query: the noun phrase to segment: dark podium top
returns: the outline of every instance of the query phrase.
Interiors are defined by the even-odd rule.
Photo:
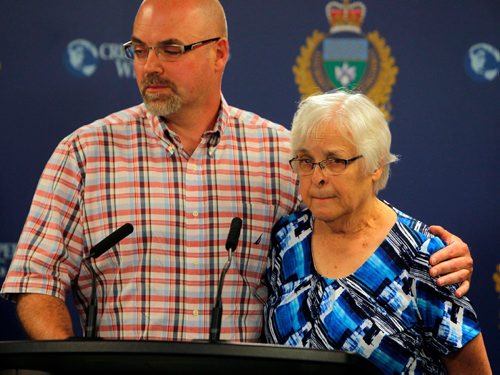
[[[97,374],[191,374],[212,373],[237,375],[251,373],[258,375],[290,373],[301,374],[319,371],[337,374],[375,374],[380,372],[369,362],[360,356],[341,352],[288,347],[263,344],[189,342],[85,340],[73,341],[0,341],[0,375],[8,374]],[[25,370],[16,372],[12,370]]]

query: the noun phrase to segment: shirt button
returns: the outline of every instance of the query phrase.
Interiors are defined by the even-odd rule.
[[[199,215],[198,211],[194,211],[193,214],[194,217],[198,217]]]
[[[198,316],[199,314],[198,310],[194,309],[196,310],[193,310],[192,314],[194,315],[192,316]]]

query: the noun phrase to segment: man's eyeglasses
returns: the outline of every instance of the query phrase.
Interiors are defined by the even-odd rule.
[[[324,174],[331,175],[338,175],[343,173],[349,164],[350,164],[364,155],[359,155],[350,159],[343,159],[335,158],[331,157],[326,159],[319,162],[314,162],[312,159],[303,157],[296,157],[290,160],[289,163],[293,170],[300,176],[307,176],[312,174],[316,165],[319,165]]]
[[[209,43],[218,41],[222,37],[218,37],[197,42],[189,45],[175,44],[161,44],[154,46],[149,46],[131,41],[130,41],[122,45],[127,58],[134,59],[140,62],[144,62],[147,60],[150,50],[154,50],[159,60],[164,61],[176,61],[182,55],[192,50]]]

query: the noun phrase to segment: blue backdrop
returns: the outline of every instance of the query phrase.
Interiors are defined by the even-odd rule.
[[[497,200],[500,167],[498,149],[500,118],[498,109],[500,102],[499,58],[500,38],[500,2],[496,0],[363,0],[367,13],[361,28],[360,38],[378,43],[378,50],[386,53],[381,63],[392,63],[395,82],[391,84],[379,78],[384,65],[373,68],[375,77],[388,93],[385,103],[390,112],[394,152],[401,155],[401,161],[395,165],[388,188],[380,195],[403,210],[430,224],[441,224],[464,239],[469,245],[475,261],[472,289],[469,294],[479,315],[488,351],[494,368],[500,369],[500,363],[494,354],[500,352],[500,268],[498,222],[499,204]],[[40,174],[50,154],[60,139],[81,125],[140,101],[131,65],[122,55],[120,45],[129,39],[134,16],[140,1],[109,0],[105,1],[32,0],[18,1],[1,0],[0,29],[3,39],[0,55],[0,246],[0,283],[4,276],[24,222]],[[325,11],[328,0],[261,0],[243,1],[225,0],[231,46],[231,56],[225,75],[223,90],[226,99],[232,104],[258,113],[288,127],[305,84],[297,84],[293,68],[314,49],[307,43],[317,31],[328,37],[330,27]],[[25,338],[15,317],[13,304],[2,300],[0,304],[0,340]],[[303,66],[298,73],[307,75],[308,71]],[[376,40],[367,37],[378,32]]]

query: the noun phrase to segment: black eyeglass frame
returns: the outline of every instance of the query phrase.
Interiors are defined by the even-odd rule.
[[[311,166],[310,172],[304,173],[299,173],[299,169],[293,167],[293,161],[304,160],[305,158],[297,156],[289,160],[289,164],[292,169],[298,174],[305,176],[313,174],[317,164],[321,169],[323,171],[325,171],[326,165],[329,161],[333,161],[336,163],[344,163],[344,168],[338,173],[332,173],[326,169],[330,175],[338,175],[342,173],[346,170],[347,166],[353,162],[363,157],[363,155],[359,155],[349,159],[345,159],[330,157],[321,161],[317,162],[312,162],[306,163]]]
[[[149,55],[149,51],[153,49],[158,57],[158,49],[166,47],[179,47],[181,52],[177,55],[169,55],[175,58],[179,57],[188,52],[196,48],[209,43],[218,41],[223,37],[216,37],[197,42],[187,45],[172,43],[168,43],[160,44],[153,46],[148,46],[144,44],[140,43],[136,43],[132,41],[129,41],[123,44],[122,47],[125,53],[125,56],[130,59],[134,59],[135,55],[133,48],[136,44],[144,47],[148,52],[145,58],[146,60]]]

